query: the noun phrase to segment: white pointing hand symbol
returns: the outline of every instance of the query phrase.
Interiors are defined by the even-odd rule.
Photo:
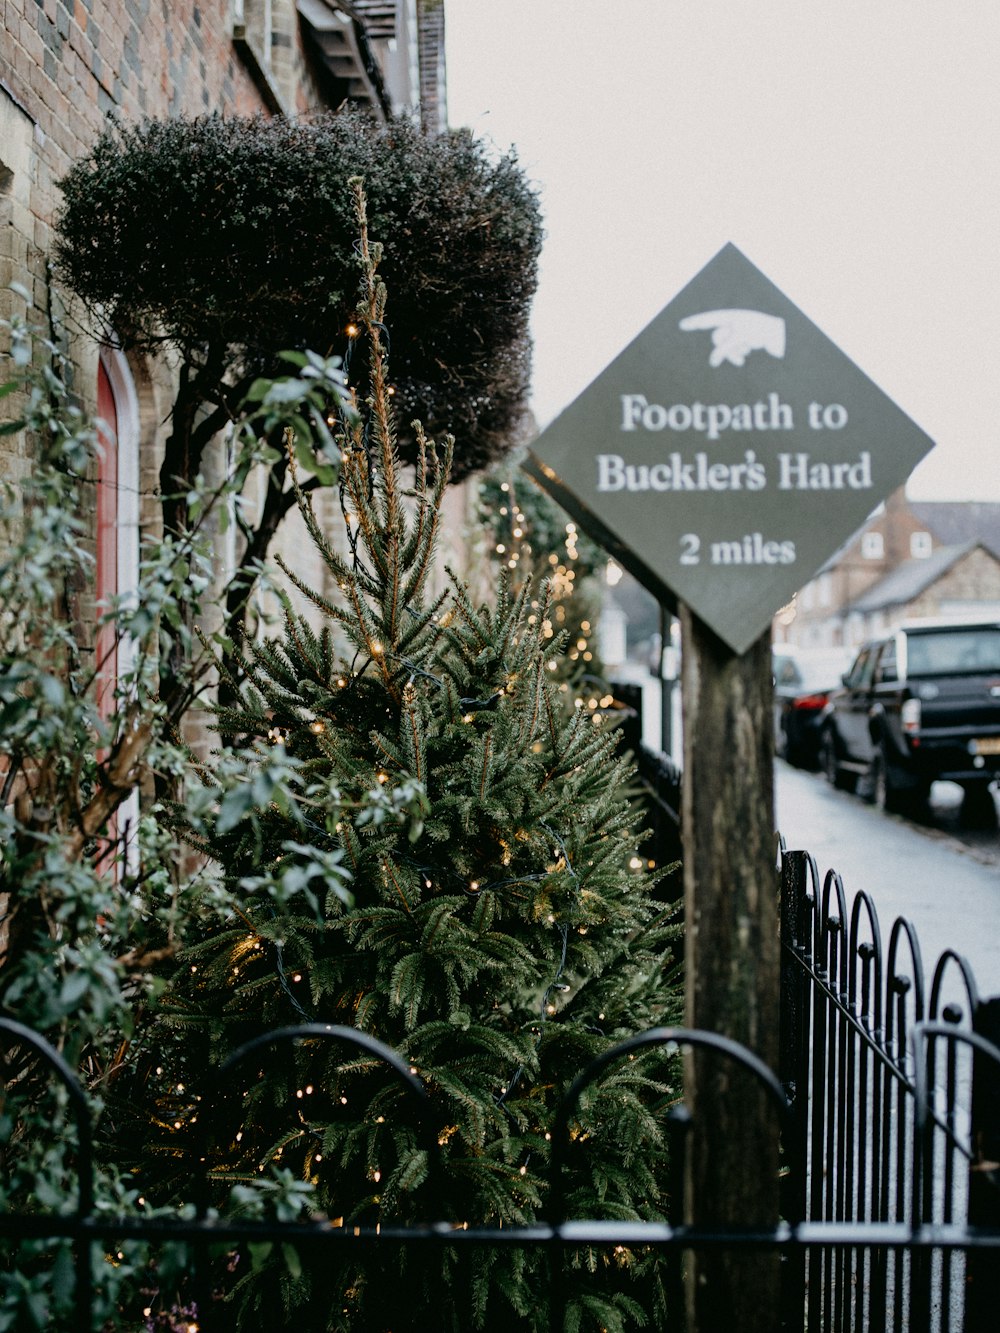
[[[681,320],[679,326],[682,331],[712,330],[713,349],[710,355],[710,365],[714,368],[726,361],[741,368],[748,354],[761,348],[780,360],[785,354],[785,321],[781,318],[758,311],[746,309],[722,309],[692,315]]]

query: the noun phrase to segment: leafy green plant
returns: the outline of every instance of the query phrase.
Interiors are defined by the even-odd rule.
[[[41,1034],[76,1075],[108,1151],[97,1170],[95,1207],[109,1214],[151,1209],[113,1153],[115,1091],[135,1041],[155,1011],[162,983],[159,973],[187,939],[228,918],[234,898],[210,865],[195,863],[178,835],[178,808],[187,809],[186,825],[223,833],[234,816],[247,829],[273,805],[288,815],[299,801],[296,766],[271,750],[265,764],[236,748],[217,758],[210,783],[190,780],[196,771],[177,731],[219,646],[194,632],[213,573],[208,518],[240,489],[243,476],[265,448],[251,418],[261,412],[276,429],[301,429],[319,390],[327,401],[343,389],[338,370],[318,357],[297,358],[293,393],[287,377],[257,386],[248,426],[234,441],[235,474],[214,490],[196,477],[186,493],[186,535],[144,544],[138,588],[94,613],[128,649],[128,668],[109,685],[110,658],[97,658],[96,634],[81,631],[93,599],[94,565],[87,520],[98,437],[67,389],[68,372],[56,341],[15,322],[8,330],[11,379],[0,387],[0,401],[23,409],[0,426],[4,433],[24,432],[34,453],[32,470],[20,484],[0,487],[0,1014]],[[32,1046],[7,1036],[0,1048],[0,1199],[5,1210],[66,1212],[76,1199],[77,1134],[65,1093]],[[68,1244],[29,1240],[5,1246],[0,1264],[0,1330],[62,1326],[71,1307],[74,1275]],[[148,1279],[149,1246],[110,1247],[97,1282],[99,1318],[116,1321]],[[297,893],[311,894],[319,873],[346,896],[346,878],[333,859],[316,853],[299,885],[287,870],[269,886],[247,883],[245,893],[269,892],[281,906]],[[179,804],[167,808],[150,799],[157,774],[174,780]],[[169,1282],[170,1250],[157,1255],[159,1282]]]

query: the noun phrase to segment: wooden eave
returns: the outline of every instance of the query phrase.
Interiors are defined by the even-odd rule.
[[[338,86],[343,87],[346,100],[370,107],[382,120],[389,117],[390,103],[366,27],[358,9],[346,0],[338,5],[325,0],[297,0],[297,10],[303,22],[306,36],[314,52]]]

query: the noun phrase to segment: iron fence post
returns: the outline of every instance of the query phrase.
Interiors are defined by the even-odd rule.
[[[808,975],[802,964],[803,943],[809,939],[807,897],[809,858],[803,851],[787,851],[782,843],[779,852],[780,1009],[779,1014],[779,1078],[789,1103],[789,1118],[782,1146],[782,1214],[792,1222],[803,1220],[806,1214],[807,1176],[809,1045],[810,1036]],[[795,1248],[783,1256],[781,1311],[783,1327],[793,1333],[802,1328],[806,1270],[805,1252]]]
[[[1000,1066],[977,1049],[973,1056],[972,1122],[971,1126],[972,1158],[969,1168],[968,1223],[973,1227],[1000,1230]],[[965,1333],[993,1333],[1000,1317],[1000,1265],[990,1249],[970,1251],[966,1267]],[[973,1015],[973,1031],[1000,1048],[1000,996],[979,1003]]]

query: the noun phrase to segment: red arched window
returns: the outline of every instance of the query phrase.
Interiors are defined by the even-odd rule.
[[[100,451],[98,459],[97,492],[96,595],[98,617],[108,610],[110,598],[119,593],[118,517],[119,469],[118,417],[115,396],[103,359],[99,362],[97,399]],[[117,651],[113,626],[105,624],[99,627],[96,639],[95,661],[98,674],[98,704],[102,716],[107,717],[113,711],[114,687],[118,669]]]
[[[97,402],[99,450],[96,495],[96,608],[98,621],[108,612],[112,598],[135,598],[139,567],[139,411],[135,385],[125,356],[118,350],[107,346],[101,349],[97,375]],[[97,673],[97,704],[102,717],[111,720],[116,709],[116,681],[131,670],[133,649],[130,640],[117,638],[113,624],[98,625],[95,642],[95,662]],[[108,863],[116,850],[124,855],[114,862],[115,875],[138,868],[137,832],[139,812],[138,794],[134,791],[119,809],[106,832]]]

